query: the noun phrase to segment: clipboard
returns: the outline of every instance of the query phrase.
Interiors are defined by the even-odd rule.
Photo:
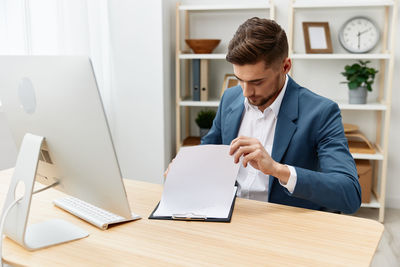
[[[157,205],[153,211],[148,218],[149,219],[162,220],[167,220],[188,221],[196,221],[217,222],[223,222],[227,223],[231,222],[232,215],[234,208],[236,198],[237,188],[236,186],[236,188],[235,195],[234,195],[229,213],[228,217],[226,218],[221,218],[209,217],[202,215],[194,214],[190,212],[189,212],[185,214],[175,214],[172,216],[154,216],[154,213],[157,209],[160,203],[160,201]]]

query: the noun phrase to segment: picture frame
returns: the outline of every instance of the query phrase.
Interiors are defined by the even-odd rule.
[[[239,84],[239,81],[234,74],[225,74],[222,88],[221,89],[220,97],[222,97],[223,94],[225,90],[231,87],[233,87]]]
[[[304,36],[305,46],[306,53],[333,53],[329,24],[328,22],[303,22],[303,32]]]

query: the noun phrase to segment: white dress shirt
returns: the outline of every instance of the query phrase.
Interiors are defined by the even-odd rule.
[[[273,147],[274,138],[277,119],[282,101],[283,97],[285,93],[288,81],[288,76],[286,75],[285,83],[280,93],[273,103],[262,112],[257,107],[250,104],[246,97],[244,103],[245,106],[243,118],[239,130],[238,136],[244,136],[256,138],[259,140],[269,154],[271,155]],[[268,201],[269,176],[254,168],[249,163],[245,169],[241,163],[237,177],[238,187],[237,197],[239,197],[263,201]],[[290,193],[293,193],[297,180],[297,174],[295,170],[292,166],[288,166],[290,171],[290,177],[286,185],[279,183],[283,186],[287,188]]]

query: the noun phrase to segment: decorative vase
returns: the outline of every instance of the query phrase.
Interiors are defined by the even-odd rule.
[[[367,88],[365,87],[360,87],[353,89],[349,89],[349,104],[366,104],[367,100]]]
[[[200,136],[201,138],[205,136],[208,132],[210,129],[206,128],[200,128]]]

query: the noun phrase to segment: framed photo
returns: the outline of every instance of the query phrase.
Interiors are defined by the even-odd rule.
[[[333,53],[329,26],[328,22],[303,22],[303,29],[305,44],[306,53]]]
[[[220,96],[221,98],[224,92],[227,88],[233,87],[239,84],[239,80],[233,75],[235,74],[225,74],[223,85],[221,91]]]

